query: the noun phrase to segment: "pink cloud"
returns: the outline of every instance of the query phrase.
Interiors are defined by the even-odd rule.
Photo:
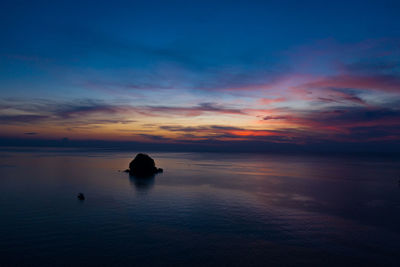
[[[322,78],[316,81],[312,81],[301,85],[296,88],[306,89],[304,90],[311,89],[338,88],[348,89],[349,88],[363,90],[373,90],[391,92],[400,93],[400,77],[395,76],[391,75],[381,75],[369,76],[353,75],[347,74],[349,75],[344,75]]]
[[[277,98],[262,98],[258,101],[262,104],[267,105],[269,105],[271,104],[284,102],[288,99],[283,97],[279,97]]]

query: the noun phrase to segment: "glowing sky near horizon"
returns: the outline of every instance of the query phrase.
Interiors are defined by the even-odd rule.
[[[396,142],[400,141],[400,17],[400,5],[398,1],[134,1],[93,2],[55,1],[3,1],[0,5],[0,109],[1,137],[94,139],[155,142],[176,142],[214,140],[229,141],[251,140],[265,142],[306,143],[318,140],[346,142],[367,142],[371,141]]]

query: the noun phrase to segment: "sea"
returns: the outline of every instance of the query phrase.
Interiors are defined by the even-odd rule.
[[[148,178],[133,177],[124,171],[137,153],[146,151],[107,151],[103,150],[4,148],[0,152],[0,266],[400,266],[400,158],[392,155],[364,155],[220,153],[195,153],[147,152],[164,172]],[[84,193],[84,201],[77,198],[79,193]]]

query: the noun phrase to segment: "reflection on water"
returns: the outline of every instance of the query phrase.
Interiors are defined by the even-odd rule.
[[[400,189],[398,185],[400,162],[398,158],[294,156],[243,154],[179,153],[150,153],[164,172],[148,179],[132,177],[118,170],[125,169],[135,153],[32,152],[28,153],[2,151],[0,155],[0,265],[39,266],[70,265],[147,265],[230,265],[235,266],[264,265],[361,265],[370,264],[390,266],[398,263],[397,251],[400,240]],[[78,201],[76,195],[80,192],[85,194],[86,200]]]
[[[132,185],[140,192],[146,192],[150,190],[154,185],[155,179],[155,175],[154,175],[147,177],[138,177],[129,174],[129,179]]]

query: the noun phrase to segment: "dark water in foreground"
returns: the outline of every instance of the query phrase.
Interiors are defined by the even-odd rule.
[[[14,265],[39,266],[76,265],[94,266],[203,265],[223,266],[338,265],[400,265],[400,189],[398,182],[400,171],[400,158],[372,158],[264,155],[248,154],[170,153],[151,153],[158,166],[163,167],[165,172],[147,181],[131,179],[126,173],[122,173],[135,153],[95,152],[12,152],[2,151],[0,157],[0,266]],[[85,192],[86,200],[82,202],[75,197],[78,192]]]

